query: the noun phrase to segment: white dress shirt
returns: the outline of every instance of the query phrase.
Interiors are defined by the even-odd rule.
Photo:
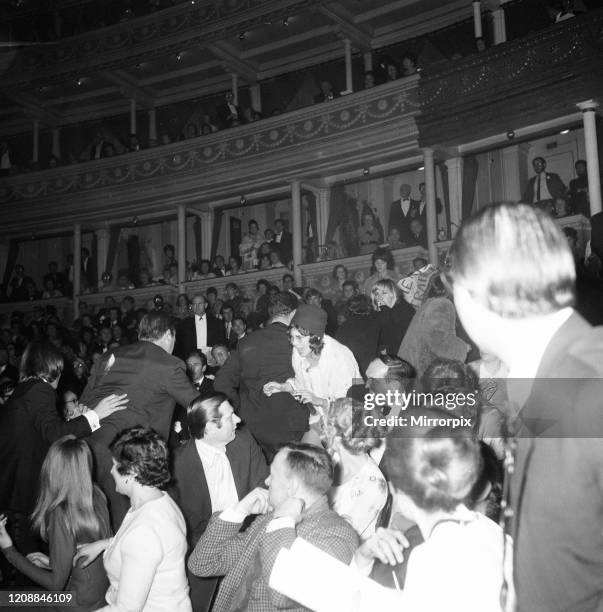
[[[401,199],[400,202],[401,208],[404,215],[405,216],[407,216],[410,208],[411,202],[410,198],[405,198],[407,199]]]
[[[224,510],[236,504],[239,500],[233,475],[231,466],[227,456],[225,447],[217,448],[201,440],[195,440],[195,445],[203,466],[211,501],[212,509],[212,513]]]
[[[546,172],[542,172],[536,176],[534,184],[533,202],[539,201],[553,199],[548,188],[546,178]],[[540,198],[538,198],[538,185],[540,181]]]
[[[195,314],[196,339],[196,343],[197,349],[202,349],[208,347],[207,340],[207,316],[205,315],[201,317]]]

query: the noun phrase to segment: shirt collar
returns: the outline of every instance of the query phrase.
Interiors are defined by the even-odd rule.
[[[200,456],[204,460],[210,465],[222,455],[222,456],[226,454],[226,447],[216,447],[207,443],[202,439],[195,439],[195,445]]]
[[[200,316],[196,314],[195,315],[195,320],[198,321],[203,320],[206,316],[206,314]]]

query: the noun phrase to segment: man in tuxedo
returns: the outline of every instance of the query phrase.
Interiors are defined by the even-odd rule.
[[[194,313],[192,317],[187,317],[181,320],[178,325],[175,344],[174,355],[185,361],[194,349],[199,349],[203,350],[216,344],[224,343],[226,338],[224,332],[221,322],[206,313],[207,303],[203,294],[198,293],[193,296],[191,306]]]
[[[297,305],[297,299],[289,293],[281,292],[274,298],[269,306],[269,323],[262,329],[258,330],[241,340],[238,346],[217,374],[214,385],[216,390],[225,393],[234,405],[239,415],[261,446],[268,459],[272,459],[279,445],[292,440],[300,440],[304,433],[308,428],[308,409],[288,393],[277,393],[269,397],[264,394],[263,387],[269,381],[283,382],[294,376],[291,359],[292,350],[288,336],[288,327]]]
[[[298,604],[270,588],[269,579],[278,551],[291,546],[299,536],[345,564],[349,564],[358,545],[357,534],[348,522],[329,508],[327,494],[333,482],[333,466],[329,455],[323,448],[307,444],[289,443],[279,450],[270,467],[270,475],[267,481],[269,489],[257,487],[236,504],[212,516],[188,561],[188,569],[197,576],[225,576],[217,595],[213,608],[213,612],[229,612],[236,610],[270,611],[279,609],[302,610]],[[248,516],[259,515],[242,534],[240,530]]]
[[[234,102],[234,97],[232,91],[227,91],[225,95],[225,101],[217,108],[217,115],[220,129],[226,129],[240,124],[242,117],[240,109]]]
[[[292,235],[290,232],[286,231],[284,221],[280,219],[275,219],[275,233],[273,243],[278,246],[278,250],[280,255],[281,261],[287,264],[292,260]]]
[[[260,448],[246,428],[236,428],[240,421],[224,394],[214,394],[204,399],[197,397],[190,406],[187,419],[192,438],[175,453],[173,467],[174,483],[170,492],[182,511],[187,527],[188,553],[192,551],[203,533],[213,513],[223,511],[243,498],[255,488],[263,485],[268,473],[268,468]],[[195,612],[205,612],[209,610],[214,591],[218,582],[218,578],[200,578],[189,572],[192,605]]]
[[[558,198],[565,198],[567,190],[559,175],[546,172],[546,160],[542,157],[535,157],[532,163],[536,175],[529,180],[523,196],[524,203],[534,204],[546,211],[551,212],[553,202]]]
[[[96,266],[96,262],[91,258],[89,250],[84,247],[81,250],[81,264],[82,280],[86,288],[92,291],[97,289],[98,278]]]
[[[407,244],[410,240],[410,221],[420,215],[420,202],[411,198],[411,186],[407,184],[400,185],[400,199],[391,203],[389,221],[389,231],[394,227],[398,229],[400,236],[401,243]]]
[[[208,361],[206,356],[200,349],[194,349],[186,359],[187,371],[189,378],[197,390],[199,395],[203,397],[214,394],[213,379],[205,375],[208,365]]]
[[[601,533],[603,518],[603,330],[591,327],[574,309],[576,273],[572,253],[564,234],[551,217],[531,205],[505,203],[486,207],[464,223],[453,241],[449,277],[459,318],[480,349],[497,357],[509,368],[507,386],[509,398],[518,420],[510,425],[517,434],[517,449],[510,491],[513,520],[515,582],[519,612],[579,611],[592,612],[603,610],[603,541]]]
[[[117,493],[111,473],[112,462],[109,446],[118,433],[127,428],[140,425],[153,428],[167,440],[175,404],[186,406],[197,396],[197,391],[186,376],[184,363],[172,355],[176,334],[173,319],[161,311],[145,314],[139,325],[138,342],[106,351],[93,368],[80,402],[90,408],[95,408],[99,401],[108,395],[127,393],[129,402],[127,408],[106,418],[102,428],[92,433],[89,439],[96,460],[97,480],[109,500],[113,526],[117,530],[129,506],[127,498]]]

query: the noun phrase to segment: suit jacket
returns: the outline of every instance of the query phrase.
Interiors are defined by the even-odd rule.
[[[37,495],[40,471],[48,449],[53,442],[65,435],[70,434],[80,437],[88,435],[91,430],[86,418],[81,416],[69,422],[64,421],[57,411],[55,390],[47,383],[38,379],[30,379],[19,384],[6,405],[0,412],[0,510],[12,510],[28,515],[33,511]]]
[[[92,434],[92,438],[97,443],[107,447],[120,430],[139,425],[151,427],[167,439],[176,402],[185,406],[197,396],[197,391],[186,375],[184,363],[158,346],[149,341],[141,341],[105,352],[93,369],[80,401],[89,407],[94,407],[103,398],[113,393],[120,394],[127,393],[129,402],[125,410],[118,411],[103,420],[102,427]]]
[[[87,288],[96,288],[98,283],[98,276],[97,272],[96,263],[90,256],[87,260],[82,260],[82,279],[86,284]]]
[[[408,213],[404,216],[401,205],[401,199],[397,199],[391,203],[390,207],[389,226],[390,231],[392,227],[396,227],[399,230],[401,242],[408,243],[410,239],[410,221],[415,218],[420,218],[420,202],[411,198]]]
[[[224,129],[232,127],[233,120],[232,112],[226,101],[218,106],[216,113],[220,129]],[[240,124],[243,123],[243,117],[239,106],[233,105],[237,110],[237,118]]]
[[[286,265],[292,258],[292,234],[289,232],[284,230],[282,234],[280,242],[276,242],[276,235],[271,247],[278,249],[280,256],[281,261]]]
[[[187,317],[179,321],[176,333],[176,341],[173,354],[183,360],[186,360],[193,350],[197,348],[196,328],[194,316]],[[222,322],[215,318],[206,314],[207,320],[207,346],[213,346],[216,344],[224,344],[226,339]]]
[[[196,448],[194,438],[190,440],[175,452],[172,473],[174,482],[170,490],[170,493],[182,511],[187,527],[187,537],[190,553],[204,532],[213,513],[209,491],[202,463]],[[269,472],[265,459],[257,443],[246,428],[236,430],[235,439],[226,446],[226,455],[230,464],[239,500],[256,487],[262,486]]]
[[[28,276],[24,276],[19,284],[19,279],[16,277],[12,278],[10,282],[11,292],[11,296],[10,296],[13,301],[25,301],[29,299],[28,293],[26,287],[29,282],[33,282],[32,278]]]
[[[294,438],[295,433],[308,431],[308,410],[288,393],[278,393],[268,397],[263,392],[263,387],[268,381],[283,382],[294,376],[291,358],[292,351],[287,334],[287,327],[281,323],[272,323],[242,339],[236,349],[216,375],[214,386],[216,390],[224,393],[230,398],[238,413],[256,439],[260,441],[279,443],[289,441]]]
[[[603,330],[592,327],[575,312],[560,328],[546,347],[530,394],[520,414],[521,425],[514,473],[511,482],[511,499],[515,514],[513,529],[515,546],[515,579],[519,609],[523,612],[554,612],[558,611],[589,612],[603,609],[603,538],[600,531],[603,521],[603,369]]]
[[[213,515],[204,534],[200,538],[188,562],[189,571],[198,576],[224,576],[212,612],[231,612],[235,610],[245,610],[249,612],[270,612],[278,610],[301,611],[307,609],[267,586],[277,553],[282,548],[290,548],[296,538],[301,537],[344,563],[349,564],[358,545],[358,536],[347,521],[328,508],[327,498],[323,496],[308,508],[303,514],[301,522],[294,528],[283,528],[267,533],[265,529],[273,517],[272,513],[257,517],[246,531],[239,533],[241,523],[222,521],[218,513]]]
[[[553,199],[565,197],[567,189],[558,174],[552,173],[546,173],[546,181],[547,187]],[[535,203],[534,185],[536,180],[536,175],[529,180],[522,200],[526,203]]]
[[[335,335],[335,339],[349,348],[353,353],[359,366],[360,372],[364,378],[366,369],[371,361],[376,358],[378,350],[379,332],[380,328],[376,313],[372,313],[367,316],[363,316],[350,314],[344,322],[338,329]]]

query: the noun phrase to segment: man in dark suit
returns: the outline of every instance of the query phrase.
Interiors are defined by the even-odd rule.
[[[292,440],[300,440],[304,433],[308,428],[308,409],[287,393],[278,393],[268,397],[263,393],[263,386],[270,381],[284,382],[294,375],[291,360],[291,347],[288,336],[288,327],[298,302],[291,294],[282,292],[278,294],[269,307],[270,320],[266,327],[256,331],[242,339],[238,346],[217,374],[214,385],[216,390],[225,393],[231,400],[239,415],[261,446],[268,459],[272,459],[279,445]]]
[[[420,202],[411,198],[411,186],[403,183],[400,187],[400,199],[391,203],[389,221],[389,231],[394,227],[398,229],[401,242],[405,244],[410,241],[410,221],[414,218],[418,217],[420,213]]]
[[[224,343],[226,339],[223,328],[220,321],[206,313],[207,303],[204,295],[199,293],[194,295],[192,299],[192,308],[194,316],[185,318],[180,321],[177,328],[176,341],[173,354],[183,360],[186,360],[193,350],[211,347],[216,344]]]
[[[568,201],[570,210],[570,214],[581,214],[587,217],[590,217],[590,204],[588,180],[587,169],[587,162],[584,160],[577,160],[575,166],[576,178],[571,180],[569,184]]]
[[[96,266],[96,262],[92,258],[88,249],[84,247],[81,250],[81,262],[82,284],[88,289],[93,291],[97,289],[98,277]]]
[[[24,301],[28,299],[27,284],[33,282],[32,278],[25,275],[24,266],[18,263],[15,267],[15,274],[10,282],[11,294],[10,296],[12,301]]]
[[[261,450],[246,428],[236,429],[240,420],[223,394],[215,394],[204,399],[200,397],[194,400],[188,411],[188,425],[192,438],[175,453],[173,467],[174,484],[170,492],[182,511],[187,527],[188,550],[190,554],[203,533],[213,513],[222,511],[235,504],[255,488],[263,485],[268,474],[268,468]],[[191,600],[195,612],[204,612],[209,609],[218,578],[200,578],[189,573],[189,582],[191,589]]]
[[[286,265],[292,260],[292,235],[290,232],[286,231],[284,221],[280,219],[275,219],[275,233],[272,245],[276,247],[277,245],[281,261]]]
[[[326,495],[333,482],[333,467],[329,455],[323,448],[307,444],[289,443],[278,452],[270,466],[269,489],[255,488],[237,504],[221,513],[214,513],[188,561],[188,569],[197,576],[225,576],[217,595],[213,608],[213,612],[230,612],[234,610],[249,610],[268,611],[280,609],[301,610],[299,605],[269,587],[269,579],[278,551],[291,546],[297,537],[301,537],[345,564],[349,564],[357,547],[358,537],[349,523],[330,509]],[[239,532],[246,518],[253,514],[260,514],[243,533]]]
[[[552,173],[546,173],[546,160],[542,157],[535,157],[532,163],[536,176],[529,180],[523,196],[524,203],[535,204],[549,213],[554,202],[557,198],[565,198],[567,190],[559,175]]]
[[[240,124],[242,119],[242,114],[239,107],[234,102],[234,97],[232,91],[226,91],[224,102],[217,107],[217,116],[220,129],[226,129]]]
[[[186,376],[184,363],[172,355],[175,341],[175,329],[172,319],[162,311],[145,314],[139,325],[138,342],[106,351],[94,367],[80,402],[93,409],[102,398],[112,393],[127,393],[129,402],[127,408],[105,419],[102,427],[90,436],[90,442],[96,459],[97,479],[109,499],[114,530],[118,528],[128,508],[128,499],[117,493],[110,472],[112,464],[109,446],[118,433],[124,429],[139,425],[152,427],[167,440],[176,402],[186,407],[198,393]]]
[[[592,612],[603,610],[603,540],[601,534],[603,513],[603,332],[592,327],[571,308],[575,301],[575,268],[572,254],[561,228],[545,213],[525,204],[500,204],[484,208],[464,224],[456,236],[450,253],[453,264],[450,274],[457,311],[466,330],[480,348],[495,355],[509,367],[508,393],[518,420],[510,425],[517,433],[517,448],[509,498],[513,509],[514,567],[519,612],[579,611]]]

